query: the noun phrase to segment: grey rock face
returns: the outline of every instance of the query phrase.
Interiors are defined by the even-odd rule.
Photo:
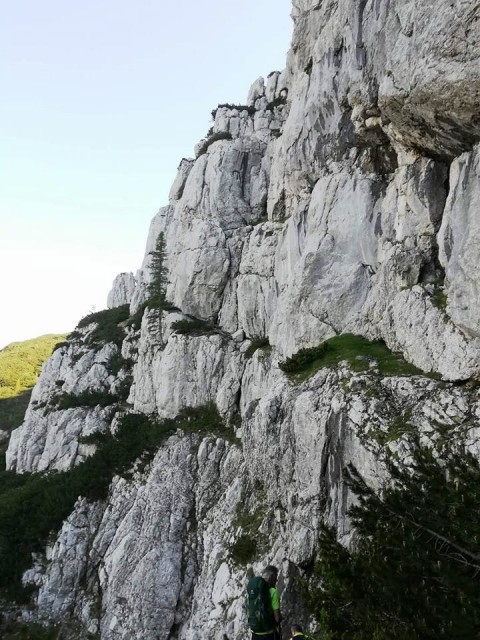
[[[116,277],[112,286],[112,289],[109,293],[107,299],[107,304],[108,308],[118,307],[130,303],[134,295],[137,284],[135,278],[132,273],[121,273]]]
[[[24,578],[39,586],[37,605],[40,618],[74,616],[104,640],[232,638],[246,638],[243,597],[247,569],[235,555],[236,543],[246,535],[257,543],[253,570],[272,562],[281,567],[282,605],[287,614],[299,603],[295,580],[315,553],[320,522],[334,524],[341,540],[350,545],[353,534],[347,511],[353,499],[344,481],[344,466],[351,462],[373,487],[388,481],[382,460],[386,447],[405,457],[409,455],[408,432],[418,433],[424,442],[435,442],[440,424],[452,437],[463,436],[474,453],[479,455],[479,396],[474,386],[452,384],[478,378],[480,366],[478,233],[480,108],[479,0],[396,1],[293,0],[294,35],[285,70],[253,82],[245,105],[219,107],[214,114],[213,135],[197,146],[197,158],[182,160],[166,207],[159,210],[150,226],[144,261],[135,276],[120,274],[109,297],[109,306],[129,303],[132,314],[143,308],[151,278],[151,254],[162,231],[166,244],[168,310],[145,309],[140,328],[128,328],[121,355],[132,361],[133,386],[121,410],[143,412],[158,419],[176,416],[181,409],[215,402],[231,433],[228,439],[209,433],[178,433],[163,444],[148,469],[136,468],[131,479],[114,478],[106,503],[89,504],[80,499],[43,563],[37,562]],[[77,439],[95,430],[115,429],[110,414],[100,407],[43,411],[57,392],[115,391],[127,372],[112,376],[106,364],[119,348],[110,344],[97,352],[74,343],[55,354],[42,373],[23,425],[12,434],[7,455],[8,468],[23,471],[70,468],[90,453]],[[279,362],[299,350],[346,331],[381,341],[426,373],[435,373],[442,381],[423,376],[381,377],[374,367],[358,375],[343,362],[294,385],[280,369]],[[178,331],[176,321],[206,320],[194,330]]]
[[[480,337],[480,324],[475,303],[479,298],[479,280],[480,272],[479,257],[480,237],[477,214],[480,201],[480,149],[478,145],[472,152],[463,154],[452,163],[450,173],[450,191],[439,235],[440,259],[446,271],[448,304],[447,309],[454,323],[471,336]]]

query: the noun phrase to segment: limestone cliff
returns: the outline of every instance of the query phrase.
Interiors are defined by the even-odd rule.
[[[344,482],[343,467],[350,461],[376,486],[383,479],[382,445],[405,451],[402,435],[391,430],[396,418],[408,415],[408,424],[426,439],[436,439],[435,424],[465,434],[476,452],[480,401],[477,389],[464,383],[479,376],[480,364],[478,221],[475,216],[480,196],[480,2],[473,0],[417,2],[410,0],[293,0],[294,34],[285,70],[254,81],[244,105],[218,107],[211,134],[196,147],[196,159],[182,160],[167,204],[153,219],[140,272],[117,276],[108,306],[130,305],[130,315],[142,315],[141,325],[127,322],[121,342],[92,347],[93,324],[80,328],[69,344],[56,351],[42,373],[23,425],[13,433],[7,455],[8,467],[19,472],[67,468],[82,462],[93,448],[79,437],[116,428],[110,409],[99,406],[62,409],[51,400],[60,393],[104,392],[115,395],[126,380],[132,385],[120,411],[135,411],[168,419],[184,408],[215,403],[233,437],[177,431],[160,447],[152,462],[129,478],[114,478],[107,499],[92,504],[81,498],[47,553],[24,578],[39,587],[33,615],[46,619],[73,616],[103,640],[246,637],[243,602],[246,568],[231,551],[248,528],[246,514],[255,525],[257,544],[254,569],[269,561],[280,565],[284,609],[301,611],[295,579],[313,558],[320,521],[333,523],[346,544],[351,534],[347,513],[352,498]],[[382,375],[373,362],[368,370],[356,373],[347,363],[323,369],[302,381],[291,381],[278,364],[299,349],[347,332],[382,341],[420,370],[417,375]],[[152,250],[161,231],[166,241],[169,310],[144,309]],[[193,317],[209,322],[203,331],[180,333],[174,322]],[[268,339],[271,349],[249,349],[254,337]],[[112,356],[121,357],[122,366],[112,374]]]

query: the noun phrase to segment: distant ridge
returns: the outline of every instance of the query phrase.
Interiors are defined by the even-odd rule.
[[[44,362],[50,357],[56,344],[64,340],[66,336],[58,334],[47,334],[29,340],[12,343],[0,350],[0,430],[10,431],[20,425],[29,402],[31,390],[35,384]]]

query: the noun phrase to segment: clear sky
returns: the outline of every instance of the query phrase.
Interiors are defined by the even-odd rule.
[[[18,0],[3,4],[0,28],[0,259],[1,283],[0,346],[46,333],[69,332],[89,310],[106,308],[106,298],[116,273],[136,270],[141,264],[149,223],[158,208],[167,203],[167,195],[181,157],[192,157],[194,146],[211,125],[210,112],[219,102],[244,103],[250,84],[259,76],[284,67],[292,31],[290,15],[291,0],[130,0]]]

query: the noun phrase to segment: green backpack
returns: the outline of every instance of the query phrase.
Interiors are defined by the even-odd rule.
[[[275,629],[275,621],[271,604],[268,583],[261,577],[251,577],[247,585],[247,591],[246,602],[248,622],[251,630],[255,633],[264,633]]]

